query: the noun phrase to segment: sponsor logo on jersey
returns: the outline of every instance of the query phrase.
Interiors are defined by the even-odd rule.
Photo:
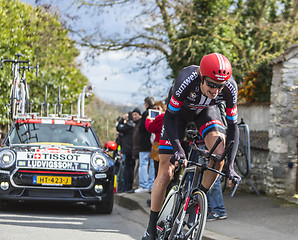
[[[198,75],[197,71],[193,71],[182,83],[179,87],[178,90],[177,89],[175,93],[179,98],[185,88],[195,79],[199,76]]]
[[[230,91],[232,95],[233,99],[233,104],[235,105],[237,102],[237,91],[235,87],[231,82],[227,81],[226,85]]]
[[[227,115],[232,116],[233,116],[237,115],[238,111],[237,106],[233,107],[235,108],[226,108],[226,111]]]
[[[176,112],[180,110],[181,107],[183,102],[181,101],[176,100],[172,94],[172,96],[168,106],[169,109]]]
[[[200,127],[199,131],[201,136],[204,138],[206,133],[208,133],[208,130],[213,129],[216,131],[218,131],[218,129],[222,129],[225,130],[222,122],[216,119],[209,121]]]
[[[171,144],[170,140],[160,140],[159,143],[159,149],[163,149],[172,150],[173,149]]]
[[[190,92],[189,95],[190,98],[193,99],[197,97],[198,95],[194,92]]]
[[[238,116],[238,112],[237,105],[233,108],[226,108],[227,119],[231,120],[232,121],[236,121]]]

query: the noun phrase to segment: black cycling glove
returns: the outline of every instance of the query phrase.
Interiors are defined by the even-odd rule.
[[[234,167],[230,165],[227,170],[226,174],[229,179],[233,181],[235,181],[235,178],[237,182],[240,182],[241,181],[241,177],[238,175],[234,169]]]
[[[175,165],[175,162],[180,160],[183,159],[183,160],[186,159],[186,156],[184,151],[181,145],[179,140],[177,138],[175,141],[175,144],[173,144],[174,154],[170,159],[171,164]]]

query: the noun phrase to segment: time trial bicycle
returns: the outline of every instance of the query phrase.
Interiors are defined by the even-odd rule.
[[[206,194],[199,189],[205,171],[207,170],[212,171],[225,177],[225,174],[219,171],[214,168],[216,163],[222,161],[226,156],[228,151],[232,148],[233,142],[230,142],[226,147],[222,156],[219,156],[213,153],[216,148],[223,139],[218,138],[216,142],[210,151],[200,149],[195,143],[195,139],[198,135],[198,131],[192,130],[188,130],[188,132],[192,131],[194,133],[192,142],[190,146],[191,147],[187,158],[187,166],[182,168],[184,160],[180,160],[180,166],[175,173],[180,175],[179,180],[181,181],[172,187],[164,201],[163,205],[158,217],[157,226],[157,239],[161,240],[164,239],[189,239],[198,240],[202,239],[204,229],[207,217],[208,204]],[[198,160],[201,156],[208,160],[212,160],[214,163],[212,167],[209,167],[205,162],[201,164]],[[233,178],[233,182],[238,185],[237,180]],[[182,176],[179,174],[183,171]],[[191,160],[195,157],[195,160]]]

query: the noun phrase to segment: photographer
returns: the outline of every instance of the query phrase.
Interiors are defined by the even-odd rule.
[[[117,131],[122,134],[121,140],[122,144],[121,153],[123,154],[124,164],[124,186],[123,191],[127,191],[132,190],[132,188],[134,177],[134,172],[135,162],[132,156],[133,134],[133,132],[135,125],[132,118],[131,112],[127,114],[126,114],[120,119],[116,128]]]
[[[146,129],[151,133],[155,134],[155,138],[153,144],[152,142],[152,146],[150,156],[154,161],[155,175],[156,178],[158,170],[159,162],[159,141],[161,133],[161,131],[163,123],[163,119],[166,108],[166,106],[162,101],[158,101],[154,103],[153,109],[160,115],[157,115],[154,119],[149,116],[146,118],[145,125]]]

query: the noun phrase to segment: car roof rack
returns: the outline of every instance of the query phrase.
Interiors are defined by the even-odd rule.
[[[86,116],[85,115],[85,97],[89,96],[91,94],[86,91],[88,90],[92,90],[92,87],[88,86],[84,86],[83,90],[79,95],[77,102],[77,113],[76,115],[68,114],[62,114],[62,106],[60,96],[60,85],[58,88],[58,95],[57,102],[55,105],[55,113],[53,114],[49,114],[48,108],[47,97],[47,86],[45,86],[45,96],[44,101],[41,106],[41,113],[31,113],[33,112],[22,114],[19,113],[15,115],[14,120],[14,121],[21,120],[39,119],[48,120],[62,120],[66,121],[85,122],[91,122],[92,120]]]

